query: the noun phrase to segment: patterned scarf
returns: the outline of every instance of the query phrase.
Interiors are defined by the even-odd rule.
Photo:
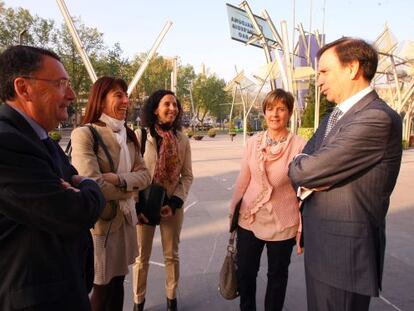
[[[173,132],[173,129],[163,130],[159,125],[155,125],[155,129],[158,135],[162,138],[160,146],[159,151],[158,157],[155,169],[154,179],[154,183],[159,184],[166,188],[168,194],[172,194],[179,178],[181,169],[180,164],[178,153],[178,142],[176,137]]]
[[[265,162],[275,161],[281,157],[282,157],[287,148],[290,146],[290,142],[293,136],[290,132],[286,139],[279,143],[274,145],[270,145],[270,146],[266,143],[267,131],[260,133],[257,137],[258,141],[257,145],[258,147],[257,152],[258,150],[259,167],[261,171],[265,172]]]
[[[120,147],[119,162],[117,168],[117,173],[127,173],[132,171],[132,166],[130,154],[127,144],[127,137],[125,125],[125,121],[115,119],[109,116],[104,113],[102,113],[99,120],[103,122],[111,129],[112,129],[113,135]],[[131,225],[135,225],[137,222],[137,218],[135,208],[135,201],[133,197],[123,200],[119,200],[119,207],[125,216],[128,221]]]

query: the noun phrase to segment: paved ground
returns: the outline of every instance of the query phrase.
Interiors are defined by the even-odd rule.
[[[227,228],[227,209],[239,168],[242,151],[242,138],[239,134],[232,143],[228,137],[223,135],[212,138],[205,137],[202,141],[191,140],[193,167],[195,179],[185,206],[185,217],[180,246],[181,270],[180,288],[178,298],[180,311],[207,311],[238,310],[238,300],[226,301],[218,294],[217,287],[218,274],[225,252],[228,237]],[[411,183],[414,178],[414,148],[404,152],[401,171],[396,188],[392,196],[387,225],[387,243],[383,290],[380,298],[372,299],[370,311],[414,311],[414,250],[413,246],[414,234],[414,197]],[[152,311],[165,310],[164,279],[163,263],[159,235],[157,234],[151,259],[153,263],[150,268],[145,310]],[[303,257],[293,253],[287,294],[284,311],[306,311],[306,298],[303,263]],[[257,282],[258,286],[257,292],[258,310],[263,310],[264,289],[266,280],[266,255],[262,259],[261,268]],[[131,278],[129,274],[125,282],[125,291],[124,310],[132,310]],[[67,141],[65,137],[60,145],[65,145]],[[333,249],[332,256],[336,255]]]

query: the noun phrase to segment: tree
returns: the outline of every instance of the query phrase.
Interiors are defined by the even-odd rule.
[[[123,79],[128,82],[132,79],[129,73],[128,68],[130,65],[128,59],[122,57],[123,51],[119,43],[115,43],[113,47],[108,49],[105,54],[103,52],[101,57],[95,61],[95,69],[98,76],[114,76],[119,77]]]
[[[19,44],[20,39],[22,39],[22,43],[35,46],[50,47],[51,38],[54,26],[54,21],[41,18],[36,15],[32,16],[28,10],[21,8],[14,9],[5,7],[3,2],[0,2],[0,51],[3,50],[9,46]]]
[[[170,89],[170,80],[172,68],[172,65],[170,61],[156,54],[150,61],[144,73],[135,88],[133,93],[135,97],[139,99],[143,97],[148,96],[155,91],[159,89]],[[140,67],[144,62],[148,54],[146,53],[142,53],[134,58],[129,69],[129,75],[131,80],[135,74]]]
[[[314,126],[315,103],[315,86],[314,81],[310,81],[308,92],[305,98],[306,103],[307,103],[306,107],[302,116],[302,120],[301,125],[306,128],[313,128]],[[335,105],[327,100],[326,96],[322,95],[320,101],[319,120],[322,120],[326,113],[330,111]]]
[[[197,120],[203,123],[206,116],[209,113],[214,116],[219,117],[221,111],[225,109],[221,105],[228,102],[230,98],[229,94],[224,91],[225,81],[216,77],[215,75],[207,76],[203,74],[199,74],[193,84],[193,98],[195,106],[195,113]]]
[[[180,66],[178,70],[177,81],[177,96],[179,99],[185,111],[190,111],[191,109],[191,98],[190,89],[192,86],[192,82],[196,77],[193,66],[189,65],[184,65],[186,66]]]
[[[66,24],[61,24],[60,29],[55,30],[53,38],[54,46],[53,50],[59,55],[71,80],[72,87],[77,95],[74,105],[75,107],[76,123],[80,121],[79,118],[82,107],[86,104],[89,91],[92,85],[92,82],[83,63],[80,55],[75,45]],[[103,34],[99,32],[96,28],[91,28],[84,25],[80,19],[74,18],[73,21],[85,51],[95,69],[99,68],[100,59],[103,59],[106,52],[106,48],[103,39]],[[100,72],[96,72],[98,77],[100,76]]]

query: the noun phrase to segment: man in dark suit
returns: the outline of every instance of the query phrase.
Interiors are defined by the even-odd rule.
[[[400,167],[402,151],[401,144],[401,120],[398,114],[385,103],[370,86],[370,82],[375,75],[378,62],[377,53],[373,47],[362,40],[350,38],[341,38],[323,47],[319,52],[318,85],[329,101],[338,104],[333,112],[324,120],[301,154],[292,161],[289,170],[289,175],[294,183],[299,186],[301,198],[309,194],[303,202],[303,224],[305,251],[305,264],[308,311],[350,311],[369,310],[370,296],[378,296],[382,277],[385,243],[385,218],[389,205],[390,196],[396,182]]]
[[[0,310],[90,310],[88,295],[93,279],[93,252],[89,230],[100,215],[105,203],[104,198],[98,186],[94,181],[78,176],[76,171],[70,164],[59,146],[48,138],[48,131],[53,130],[59,122],[68,119],[67,108],[76,95],[70,86],[67,73],[57,55],[47,50],[25,46],[13,46],[0,53],[0,98],[3,103],[0,108]]]

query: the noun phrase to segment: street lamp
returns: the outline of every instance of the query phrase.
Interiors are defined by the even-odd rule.
[[[26,35],[28,30],[26,29],[22,29],[24,30],[20,31],[19,36],[19,44],[22,45],[23,43],[23,39],[24,35]]]

